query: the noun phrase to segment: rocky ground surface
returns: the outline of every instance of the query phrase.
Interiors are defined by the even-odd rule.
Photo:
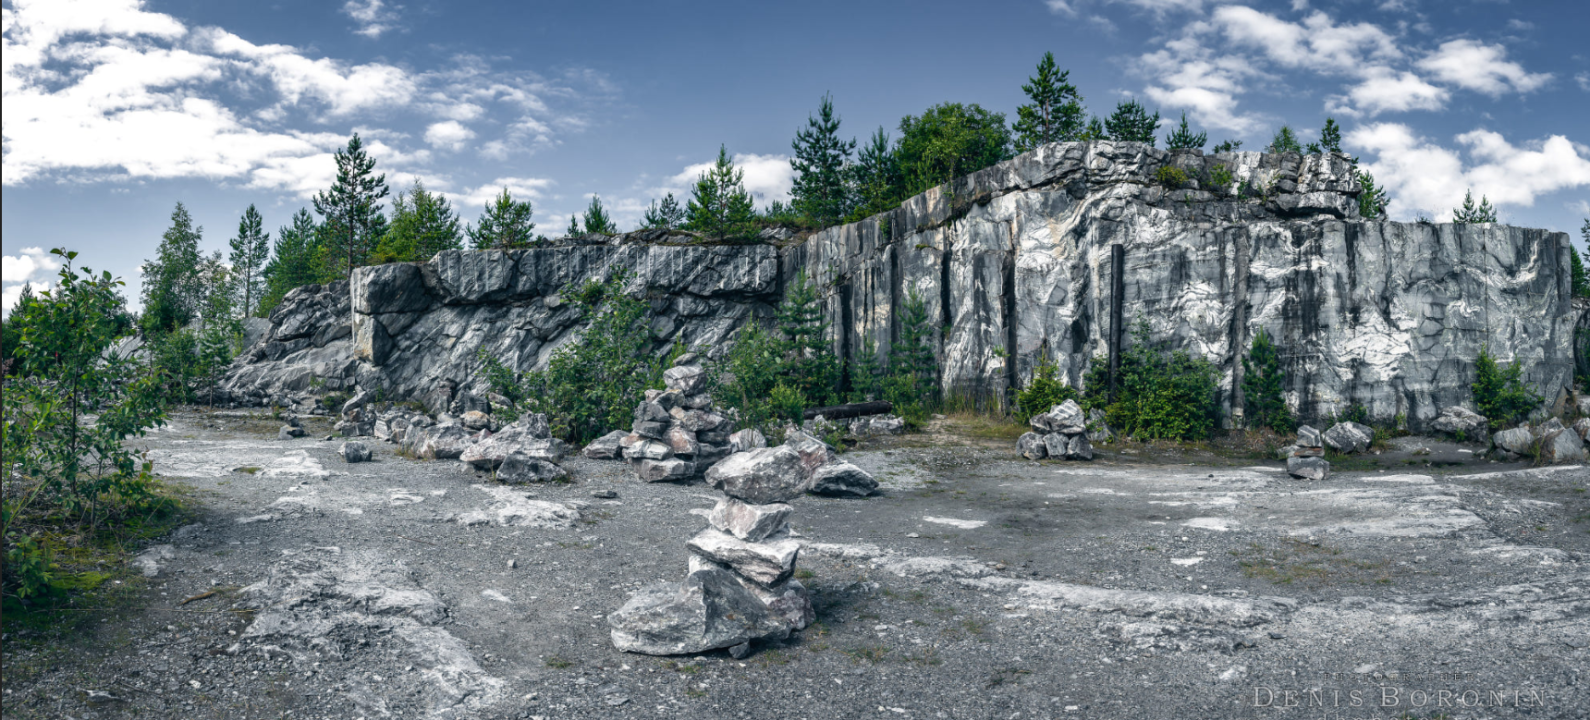
[[[1582,718],[1590,715],[1590,473],[1582,466],[1541,468],[1474,460],[1474,448],[1403,438],[1397,448],[1336,462],[1326,482],[1292,480],[1279,461],[1232,458],[1230,453],[1099,445],[1093,462],[1029,461],[1015,455],[1012,436],[982,440],[949,422],[923,434],[876,440],[843,456],[879,478],[880,494],[861,499],[803,498],[794,502],[802,582],[812,590],[818,621],[808,629],[737,660],[722,651],[694,657],[654,658],[615,651],[605,619],[639,587],[685,574],[684,541],[700,530],[717,495],[704,485],[644,484],[624,462],[571,459],[569,483],[505,487],[458,461],[414,461],[375,441],[374,462],[347,465],[314,419],[305,438],[277,441],[277,422],[262,413],[185,413],[145,440],[158,471],[190,489],[195,515],[189,524],[137,555],[123,600],[51,632],[6,623],[3,704],[6,718],[958,718]]]

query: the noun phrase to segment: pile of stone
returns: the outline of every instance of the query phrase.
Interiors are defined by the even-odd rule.
[[[1525,457],[1532,457],[1545,464],[1565,464],[1586,462],[1586,442],[1590,437],[1590,418],[1581,418],[1570,428],[1557,418],[1553,417],[1534,426],[1525,424],[1511,429],[1499,431],[1492,436],[1493,454],[1499,459],[1510,461]]]
[[[665,390],[647,390],[644,401],[635,408],[631,433],[617,439],[618,452],[631,463],[639,479],[646,482],[679,481],[702,476],[713,464],[731,454],[730,421],[714,411],[711,397],[706,392],[707,378],[696,353],[686,353],[663,373]],[[614,433],[596,441],[597,448],[588,448],[587,456],[600,456],[613,446]]]
[[[472,465],[476,470],[493,472],[497,480],[510,483],[541,482],[560,480],[567,478],[567,473],[559,464],[568,454],[567,444],[551,435],[549,424],[544,414],[534,413],[525,415],[493,434],[489,428],[482,428],[473,443],[460,452],[459,459]]]
[[[809,459],[793,446],[752,448],[729,456],[706,471],[706,480],[725,494],[708,515],[709,526],[687,542],[690,555],[687,578],[681,583],[661,582],[638,591],[623,607],[608,616],[612,642],[620,650],[652,655],[681,655],[726,648],[738,659],[749,654],[752,642],[783,638],[807,626],[816,618],[806,588],[793,576],[801,545],[791,537],[788,524],[792,501],[812,487]],[[808,445],[815,461],[820,452]]]
[[[278,440],[288,440],[304,436],[306,432],[296,414],[291,412],[287,412],[282,415],[283,425],[279,428],[278,435]]]
[[[1295,478],[1314,480],[1324,480],[1329,476],[1330,464],[1324,457],[1325,434],[1310,426],[1304,425],[1297,428],[1297,443],[1282,450],[1288,474]]]
[[[1017,441],[1018,452],[1029,459],[1040,460],[1047,458],[1073,460],[1092,460],[1093,452],[1087,420],[1080,406],[1072,399],[1052,407],[1049,411],[1035,415],[1029,420],[1034,431],[1023,434]],[[1107,438],[1109,433],[1100,420],[1094,421],[1100,426],[1093,431],[1093,437]]]

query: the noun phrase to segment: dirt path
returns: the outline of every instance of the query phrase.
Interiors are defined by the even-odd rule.
[[[347,466],[322,439],[276,440],[269,418],[239,414],[183,414],[147,441],[158,470],[195,489],[199,518],[138,557],[149,582],[136,606],[105,613],[65,638],[7,631],[3,714],[8,718],[852,718],[1320,718],[1324,717],[1579,718],[1590,716],[1590,526],[1589,471],[1469,463],[1436,470],[1396,458],[1316,484],[1291,480],[1275,464],[1166,465],[1117,454],[1092,463],[1032,463],[983,441],[954,445],[953,432],[939,427],[926,447],[919,437],[846,455],[882,480],[884,493],[864,500],[804,499],[791,520],[806,545],[799,567],[819,609],[817,625],[740,662],[723,653],[672,659],[623,654],[609,645],[605,617],[641,585],[685,575],[685,543],[717,496],[704,486],[640,485],[621,463],[571,460],[572,485],[494,486],[461,463],[407,461],[379,442],[375,462]]]

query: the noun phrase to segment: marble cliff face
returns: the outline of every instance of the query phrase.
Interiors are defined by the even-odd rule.
[[[1448,405],[1469,405],[1474,360],[1484,345],[1499,359],[1523,361],[1526,376],[1548,399],[1572,382],[1574,327],[1584,313],[1570,303],[1567,234],[1497,225],[1424,224],[1361,220],[1349,161],[1345,157],[1163,151],[1135,143],[1052,144],[915,196],[894,211],[819,232],[795,243],[708,246],[658,231],[516,251],[446,251],[423,264],[393,264],[356,270],[351,283],[297,289],[271,316],[271,328],[220,383],[235,402],[291,404],[317,391],[384,388],[386,398],[420,398],[445,385],[454,395],[485,395],[476,353],[481,347],[511,367],[534,368],[581,329],[580,317],[559,296],[565,285],[628,270],[631,292],[649,301],[660,348],[671,340],[712,351],[750,317],[767,317],[798,270],[805,269],[822,291],[834,349],[852,359],[869,346],[886,356],[909,297],[922,300],[934,325],[943,386],[948,393],[997,399],[1030,379],[1040,360],[1047,359],[1073,384],[1108,350],[1113,302],[1127,325],[1146,321],[1155,342],[1206,357],[1221,371],[1221,404],[1227,421],[1240,417],[1241,357],[1261,327],[1278,339],[1288,372],[1288,399],[1304,420],[1330,416],[1357,402],[1378,420],[1403,415],[1418,429]],[[1111,247],[1125,251],[1120,296],[1113,293]],[[1159,179],[1166,166],[1180,170],[1190,181],[1174,189]]]

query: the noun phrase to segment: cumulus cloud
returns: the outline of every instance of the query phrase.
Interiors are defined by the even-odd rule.
[[[460,209],[478,210],[495,201],[505,187],[515,201],[527,201],[541,198],[543,190],[555,184],[551,179],[539,178],[502,177],[461,193],[445,193]]]
[[[1499,45],[1488,45],[1470,39],[1459,39],[1443,43],[1438,49],[1419,61],[1418,66],[1444,82],[1496,97],[1509,90],[1525,93],[1538,89],[1549,81],[1553,75],[1546,73],[1529,73],[1521,65],[1506,60],[1506,49]]]
[[[60,269],[61,264],[56,258],[39,247],[25,247],[20,250],[17,256],[0,256],[3,261],[0,265],[0,280],[7,283],[20,282],[46,277]]]
[[[1385,112],[1404,112],[1414,110],[1438,110],[1444,107],[1449,97],[1448,91],[1430,84],[1410,72],[1396,72],[1388,68],[1376,67],[1371,70],[1363,81],[1349,89],[1345,97],[1341,96],[1334,97],[1326,104],[1329,110],[1353,116],[1376,115]]]
[[[342,12],[357,23],[356,34],[375,39],[387,31],[393,29],[397,17],[396,8],[387,8],[381,0],[350,0],[342,6]]]
[[[434,147],[456,151],[462,148],[466,142],[475,137],[475,133],[461,123],[454,120],[448,120],[430,125],[425,132],[425,141]]]
[[[52,288],[52,283],[27,282],[13,285],[5,285],[0,291],[0,315],[8,316],[20,298],[24,288],[29,286],[36,297],[40,292]]]
[[[1461,203],[1466,191],[1487,197],[1496,205],[1534,206],[1535,197],[1560,190],[1590,185],[1590,155],[1563,136],[1555,135],[1520,146],[1512,143],[1496,132],[1479,129],[1454,137],[1459,149],[1445,147],[1418,135],[1405,124],[1379,123],[1355,129],[1344,139],[1348,147],[1375,155],[1374,160],[1364,164],[1391,197],[1389,212],[1396,217],[1409,218],[1421,212],[1440,218]]]
[[[732,159],[734,166],[743,172],[743,182],[746,189],[753,197],[759,207],[763,207],[775,201],[788,203],[793,182],[794,172],[788,155],[735,154]],[[684,170],[668,179],[667,184],[654,190],[658,196],[671,191],[683,202],[699,177],[714,166],[715,160],[687,166]]]

